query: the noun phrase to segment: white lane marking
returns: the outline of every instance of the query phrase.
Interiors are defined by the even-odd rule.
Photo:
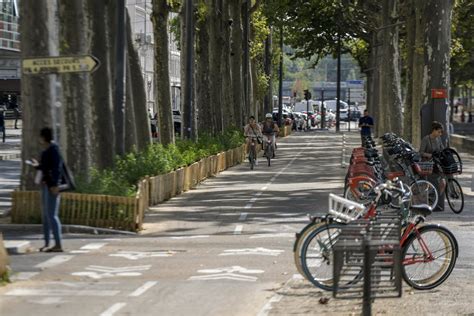
[[[243,227],[243,225],[237,225],[234,230],[234,234],[241,234]]]
[[[117,303],[108,308],[107,310],[100,314],[100,316],[113,316],[114,314],[128,304],[121,302],[121,303]]]
[[[137,288],[134,292],[129,295],[131,297],[137,297],[141,295],[154,286],[159,282],[156,281],[151,281],[144,283],[141,287]]]
[[[104,239],[104,241],[120,241],[123,239],[117,238],[108,238]]]
[[[46,261],[35,266],[37,268],[49,268],[61,264],[70,260],[76,256],[60,255],[56,255],[58,256],[53,257]]]
[[[273,234],[257,234],[250,237],[250,239],[268,238],[280,238],[295,237],[295,233],[277,233]]]
[[[104,266],[100,266],[90,265],[84,269],[88,271],[77,272],[71,273],[71,275],[80,276],[84,276],[89,277],[93,279],[98,279],[116,277],[126,277],[139,276],[143,274],[140,271],[145,271],[150,269],[151,265],[138,266],[116,267],[118,268]]]
[[[277,256],[284,252],[284,250],[275,250],[260,247],[256,248],[236,249],[234,249],[224,250],[224,252],[220,254],[218,255],[220,256],[245,255],[254,255],[273,256]]]
[[[239,220],[241,221],[245,221],[247,217],[248,213],[244,212],[243,211],[240,215]]]
[[[274,175],[270,180],[271,183],[275,181],[278,176],[279,175]]]
[[[74,250],[70,251],[70,253],[75,254],[81,254],[88,253],[91,251],[87,250]]]
[[[59,304],[68,302],[59,297],[47,297],[39,300],[31,300],[30,302],[37,304],[46,305]]]
[[[192,239],[203,238],[207,238],[211,236],[208,235],[194,235],[190,236],[181,236],[169,237],[172,239],[179,239],[177,240],[184,239]]]
[[[260,191],[254,194],[256,195],[254,196],[258,197],[262,195],[263,193],[264,192]]]
[[[91,243],[89,244],[84,246],[79,249],[83,250],[97,250],[101,248],[107,244],[108,243]]]
[[[255,203],[257,200],[256,196],[255,198],[253,198],[248,202],[252,203]]]
[[[169,251],[149,252],[127,251],[119,251],[119,252],[115,254],[111,254],[108,256],[115,257],[122,257],[131,260],[137,260],[146,258],[159,257],[170,257],[177,253],[174,251]]]
[[[267,316],[272,309],[273,308],[272,304],[280,302],[283,297],[283,295],[287,293],[290,289],[291,288],[290,283],[295,280],[301,280],[301,275],[297,274],[294,274],[283,286],[273,297],[271,297],[269,301],[264,305],[258,314],[258,316]]]
[[[115,296],[121,292],[117,290],[83,290],[73,289],[69,290],[61,289],[33,289],[19,288],[8,292],[4,295],[13,296],[97,296],[108,297]]]
[[[251,209],[253,205],[254,204],[249,203],[245,205],[247,206],[244,207],[244,209]]]
[[[39,274],[39,272],[20,272],[15,274],[11,277],[11,281],[25,281],[30,279]]]
[[[239,281],[253,282],[257,281],[258,277],[246,275],[244,274],[260,274],[265,272],[263,270],[251,269],[247,269],[243,267],[237,266],[233,266],[231,267],[220,268],[212,269],[208,269],[198,270],[198,273],[203,273],[207,275],[192,276],[187,280],[218,280],[223,279]]]
[[[264,186],[264,188],[263,186],[261,190],[264,191],[268,189],[268,186]]]

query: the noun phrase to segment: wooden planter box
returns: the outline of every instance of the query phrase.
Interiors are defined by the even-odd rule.
[[[65,224],[84,225],[96,227],[118,229],[132,231],[142,230],[144,213],[148,207],[149,193],[149,180],[142,180],[139,184],[139,189],[135,197],[123,197],[103,195],[84,194],[74,193],[61,193],[60,212],[61,222]],[[41,223],[41,208],[40,193],[37,191],[14,191],[12,194],[12,222],[20,224],[25,223]]]
[[[203,180],[216,175],[220,172],[245,160],[245,145],[205,158],[191,165],[166,174],[152,177],[147,177],[139,182],[136,197],[124,197],[74,193],[61,193],[60,216],[62,223],[133,231],[137,231],[142,229],[144,215],[149,206],[158,204],[194,187]],[[32,223],[41,223],[41,206],[40,195],[38,191],[14,191],[12,195],[12,222],[21,224]]]

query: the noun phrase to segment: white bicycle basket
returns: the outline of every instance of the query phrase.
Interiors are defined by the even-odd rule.
[[[347,223],[348,222],[355,220],[362,216],[365,212],[366,209],[364,205],[355,202],[341,197],[333,194],[329,194],[329,215],[333,216],[335,220],[336,219]]]

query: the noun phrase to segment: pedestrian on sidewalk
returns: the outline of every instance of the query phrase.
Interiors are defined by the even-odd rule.
[[[6,134],[5,117],[5,111],[7,110],[5,105],[4,104],[0,106],[0,131],[2,134],[3,143],[5,143],[6,138]]]
[[[427,161],[432,160],[433,153],[437,152],[438,153],[445,149],[446,147],[441,138],[444,131],[443,125],[437,121],[433,121],[432,124],[431,133],[427,135],[422,139],[419,152],[423,160]],[[441,170],[437,170],[437,168],[434,168],[433,173],[428,177],[428,181],[434,185],[438,191],[440,196],[438,205],[433,211],[442,211],[443,209],[440,205],[442,201],[444,206],[444,194],[446,186],[446,182],[443,177]]]
[[[59,147],[53,142],[53,131],[49,128],[43,128],[40,132],[40,144],[44,149],[41,155],[40,163],[32,158],[32,163],[41,173],[41,178],[40,180],[41,188],[43,229],[45,245],[39,250],[46,252],[62,252],[61,235],[61,223],[59,217],[60,196],[59,191],[59,185],[61,180],[62,166],[63,162],[59,151]],[[51,229],[55,240],[55,246],[50,249],[50,239]]]
[[[364,115],[359,120],[359,125],[361,136],[362,145],[364,145],[364,140],[371,137],[371,130],[374,126],[374,122],[373,118],[369,115],[369,113],[367,109],[364,110]]]

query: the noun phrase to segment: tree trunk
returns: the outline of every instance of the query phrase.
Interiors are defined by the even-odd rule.
[[[138,54],[133,45],[132,32],[129,15],[127,13],[127,65],[128,63],[127,72],[127,80],[130,84],[130,93],[134,96],[132,97],[133,103],[133,107],[128,113],[134,117],[133,122],[135,133],[136,142],[135,143],[136,148],[140,151],[145,149],[151,142],[151,134],[146,101],[146,96],[145,85]]]
[[[159,138],[162,144],[166,145],[167,144],[174,143],[174,129],[172,115],[172,111],[170,91],[169,64],[168,28],[169,7],[166,0],[153,0],[152,3],[153,8],[152,15],[152,19],[154,31],[155,45],[155,56],[154,65],[156,80],[154,81],[156,86],[156,98],[159,120],[159,129],[158,127]]]
[[[407,7],[406,12],[406,60],[406,93],[404,105],[404,138],[413,143],[413,71],[414,65],[415,43],[416,21],[414,0],[409,0],[406,4]]]
[[[91,97],[91,82],[89,73],[81,73],[79,74],[67,74],[62,76],[63,99],[62,103],[65,123],[61,130],[62,149],[64,157],[74,174],[80,174],[87,179],[89,179],[89,173],[92,163],[93,149],[91,135],[93,134],[91,124],[92,120]],[[87,14],[88,10],[86,0],[73,0],[71,1],[59,1],[60,31],[60,53],[65,56],[76,55],[89,55],[91,45],[90,38],[91,32],[86,28],[90,25]]]
[[[214,128],[212,116],[213,114],[212,104],[210,101],[210,76],[209,71],[210,67],[209,50],[209,22],[210,24],[209,13],[204,17],[198,19],[196,27],[196,56],[197,60],[196,67],[196,106],[198,109],[199,114],[198,129],[198,134],[214,134]]]
[[[230,18],[230,2],[235,0],[222,0],[222,18],[220,19],[221,23],[221,42],[223,43],[222,56],[222,80],[223,102],[222,106],[223,108],[223,123],[224,129],[236,125],[236,119],[235,108],[233,102],[234,99],[232,87],[231,58],[231,27],[229,22]]]
[[[415,5],[415,43],[413,51],[412,84],[412,142],[415,147],[419,147],[422,138],[421,131],[421,123],[420,110],[423,103],[426,83],[423,82],[424,64],[424,39],[425,31],[424,33],[425,21],[425,13],[424,13],[426,4],[422,1],[414,1]]]
[[[265,96],[264,103],[264,113],[271,113],[273,108],[273,63],[272,40],[273,30],[270,26],[270,31],[265,42],[265,73],[268,78],[268,88]]]
[[[21,80],[22,102],[23,108],[22,157],[22,161],[33,157],[37,157],[41,150],[38,140],[40,128],[51,126],[51,100],[48,75],[36,75],[34,76],[24,75]],[[49,55],[48,44],[48,12],[46,3],[42,1],[32,0],[24,0],[20,2],[20,32],[22,37],[21,44],[21,58],[42,57]],[[34,179],[35,169],[22,163],[21,190],[31,190],[35,189]]]
[[[383,7],[382,22],[383,28],[383,47],[382,45],[383,55],[381,66],[382,73],[381,80],[381,91],[384,123],[383,129],[381,134],[387,132],[393,132],[400,136],[402,132],[401,91],[400,71],[399,36],[398,26],[392,26],[397,23],[398,9],[398,0],[383,0]]]
[[[88,0],[88,6],[89,20],[91,24],[91,52],[101,63],[100,67],[92,74],[90,82],[92,115],[93,138],[93,149],[95,166],[99,169],[107,168],[112,166],[116,151],[115,148],[115,131],[113,117],[113,79],[111,67],[111,58],[113,47],[110,42],[108,23],[103,22],[109,20],[113,11],[109,9],[110,3],[101,1]]]
[[[238,127],[242,127],[245,121],[244,116],[243,103],[244,105],[243,78],[242,67],[243,53],[242,44],[243,40],[243,36],[241,12],[242,0],[231,0],[231,6],[232,32],[232,42],[231,47],[232,51],[231,56],[232,79],[234,107],[236,115],[236,122]]]
[[[430,104],[433,108],[433,120],[440,122],[444,127],[445,131],[448,131],[447,120],[447,113],[440,110],[447,100],[439,99],[435,100],[431,99],[431,89],[445,89],[449,92],[450,74],[450,58],[451,36],[451,20],[453,0],[429,0],[426,9],[426,26],[424,62],[426,68],[424,73],[423,82],[426,82],[424,93],[424,104]],[[446,139],[447,132],[442,138]]]
[[[212,110],[214,119],[213,122],[216,132],[223,132],[222,92],[221,89],[222,76],[220,57],[221,56],[222,44],[219,39],[221,30],[220,29],[218,6],[218,0],[207,0],[206,2],[209,9],[209,37],[210,73],[209,81],[210,91],[210,98],[209,102]]]

